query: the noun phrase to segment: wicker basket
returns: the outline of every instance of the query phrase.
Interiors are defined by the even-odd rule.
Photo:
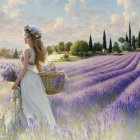
[[[64,71],[58,71],[55,65],[53,64],[55,63],[51,63],[49,66],[47,71],[42,72],[38,73],[40,75],[43,82],[44,86],[46,90],[46,94],[53,95],[53,94],[57,94],[63,91],[64,91],[65,85],[65,81],[66,83],[68,79],[67,76]],[[50,71],[50,68],[53,66],[55,66],[56,70],[54,71]],[[56,78],[59,82],[58,83],[56,81]],[[56,83],[57,83],[58,84],[54,84]]]

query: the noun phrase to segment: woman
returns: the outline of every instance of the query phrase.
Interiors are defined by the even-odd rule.
[[[24,56],[21,57],[21,61],[23,65],[23,68],[20,74],[15,82],[11,88],[13,90],[17,89],[19,83],[20,83],[21,97],[22,103],[22,107],[17,107],[16,112],[18,109],[18,113],[16,114],[17,124],[17,128],[22,126],[24,128],[29,122],[28,120],[32,118],[35,122],[42,122],[42,120],[43,120],[48,123],[52,126],[57,126],[56,123],[53,113],[50,106],[50,102],[49,102],[41,77],[34,71],[35,65],[38,71],[39,72],[43,72],[41,65],[42,62],[42,64],[46,62],[47,57],[47,53],[44,48],[41,39],[41,32],[38,28],[33,26],[34,25],[26,25],[24,29],[25,32],[24,37],[24,42],[30,46],[24,50]],[[4,120],[4,124],[9,133],[10,132],[13,131],[16,127],[15,128],[14,122],[15,116],[13,115],[6,115],[2,118],[6,118]],[[11,114],[12,114],[16,113],[14,112],[15,110],[13,109]]]

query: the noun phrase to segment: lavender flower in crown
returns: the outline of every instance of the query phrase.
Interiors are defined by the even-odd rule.
[[[27,25],[25,26],[24,27],[24,32],[25,30],[28,34],[29,32],[29,35],[33,37],[35,39],[40,39],[42,35],[42,34],[39,28],[36,27],[32,25]]]
[[[16,64],[10,63],[8,65],[8,63],[4,64],[1,64],[0,67],[0,75],[1,73],[2,82],[9,82],[7,81],[11,82],[15,82],[17,78],[21,71],[21,69],[16,67],[18,66],[14,65]],[[17,85],[20,86],[20,83]]]

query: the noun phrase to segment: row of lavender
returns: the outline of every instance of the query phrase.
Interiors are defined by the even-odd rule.
[[[90,78],[92,76],[92,78],[94,78],[95,80],[94,84],[96,84],[97,82],[100,82],[102,80],[103,81],[103,80],[106,80],[107,77],[105,76],[105,78],[104,78],[104,75],[101,74],[103,73],[104,70],[106,70],[106,67],[108,66],[108,71],[112,71],[113,72],[113,69],[114,69],[114,72],[115,70],[122,69],[122,68],[125,68],[128,64],[131,63],[131,61],[132,61],[136,54],[133,54],[133,57],[132,58],[129,58],[131,54],[132,55],[131,53],[129,56],[126,55],[127,56],[121,57],[121,60],[120,60],[120,58],[119,58],[116,60],[113,58],[113,60],[112,59],[111,60],[109,59],[109,60],[106,60],[107,62],[110,62],[104,66],[104,67],[102,66],[103,64],[98,64],[98,61],[97,64],[95,63],[94,62],[96,62],[96,61],[92,60],[93,62],[89,62],[87,66],[87,63],[85,62],[85,64],[82,65],[82,67],[81,67],[81,64],[78,65],[74,67],[75,68],[75,70],[73,70],[73,67],[71,68],[70,66],[69,68],[68,71],[66,71],[68,73],[68,75],[71,78],[71,81],[73,83],[73,85],[71,85],[72,86],[72,89],[76,90],[76,89],[79,89],[85,85],[86,86],[91,84],[93,84],[93,80]],[[91,67],[92,66],[94,70],[91,70],[90,72],[88,72],[89,71],[89,69],[92,69],[90,68],[88,69],[89,66]],[[116,67],[112,68],[113,66],[112,65],[116,65],[117,63],[120,64],[120,65],[116,66]],[[122,61],[123,62],[124,61],[124,63],[123,64],[120,64],[120,61]],[[124,60],[127,60],[127,61],[124,61]],[[110,77],[110,75],[107,76]],[[118,59],[120,60],[119,62]],[[114,63],[112,63],[114,61]],[[102,69],[102,71],[100,69]],[[93,77],[94,75],[95,77]],[[85,79],[87,80],[85,81]],[[88,66],[88,65],[90,65]],[[63,68],[64,69],[64,67]],[[131,68],[130,69],[131,70]],[[108,73],[106,72],[106,73]],[[78,87],[77,86],[78,85]],[[127,59],[128,59],[128,60]],[[105,63],[105,62],[104,62]],[[121,65],[121,66],[120,66]],[[133,67],[134,68],[134,67]],[[120,74],[120,73],[119,73]],[[98,78],[98,79],[97,79]],[[85,84],[86,83],[86,84]]]
[[[67,106],[65,105],[72,106],[73,111],[76,111],[78,107],[83,108],[81,107],[90,108],[95,107],[100,108],[98,107],[103,108],[114,101],[129,85],[130,84],[134,82],[136,78],[140,75],[140,68],[136,66],[139,64],[140,57],[140,53],[135,53],[124,56],[119,60],[123,59],[122,63],[118,64],[117,68],[115,69],[114,67],[114,71],[110,68],[107,69],[111,69],[111,72],[105,73],[101,75],[93,76],[93,78],[91,77],[91,73],[89,77],[87,76],[82,79],[76,81],[72,81],[69,86],[70,90],[68,92],[64,92],[61,94],[57,95],[57,98],[50,97],[54,106],[59,105],[59,110],[61,105],[62,109],[64,104],[65,108]],[[78,88],[73,90],[70,88],[74,86]],[[122,68],[123,65],[125,65],[123,69]],[[87,81],[91,81],[88,83],[87,85]],[[121,67],[119,70],[119,66]],[[126,60],[126,61],[123,60],[127,59]]]
[[[73,116],[79,118],[79,121],[83,123],[87,118],[88,120],[85,125],[87,132],[87,137],[90,139],[114,139],[125,140],[129,139],[134,140],[138,140],[140,136],[139,130],[140,122],[138,122],[139,116],[138,118],[140,107],[140,82],[139,84],[140,78],[140,53],[134,53],[121,57],[116,60],[116,64],[116,69],[110,66],[115,64],[108,64],[103,67],[97,63],[98,67],[103,70],[97,69],[104,72],[104,68],[108,68],[106,72],[101,74],[105,76],[110,74],[110,78],[102,80],[97,83],[93,82],[95,75],[90,74],[95,70],[96,66],[91,64],[92,62],[84,64],[81,66],[78,65],[74,72],[79,72],[79,75],[85,70],[88,64],[92,70],[93,66],[95,68],[89,73],[82,73],[87,76],[82,76],[80,80],[74,78],[76,77],[69,77],[75,79],[70,83],[70,87],[74,87],[74,85],[78,87],[76,91],[71,90],[70,88],[69,92],[64,92],[58,95],[57,99],[52,97],[52,102],[55,107],[54,111],[59,118],[62,117],[68,119]],[[92,110],[99,110],[97,114],[93,111],[92,119],[83,117],[83,113],[84,114],[90,113],[88,111],[89,109],[92,113]],[[81,128],[79,128],[79,138],[83,139],[84,135]],[[93,79],[90,86],[88,83],[86,87],[86,82],[92,75]],[[70,136],[73,140],[74,136],[72,130],[68,130]],[[80,108],[84,109],[83,110],[82,115],[80,112]],[[77,85],[81,82],[84,85]],[[110,62],[114,60],[113,56]],[[86,67],[82,70],[81,67]],[[68,110],[69,106],[72,109]],[[88,74],[91,76],[88,78]],[[111,74],[115,75],[111,77]],[[138,119],[133,119],[136,117]],[[110,73],[109,71],[110,68]]]

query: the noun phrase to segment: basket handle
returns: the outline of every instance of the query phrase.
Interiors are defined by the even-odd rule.
[[[52,61],[48,66],[48,70],[50,71],[50,69],[54,66],[56,69],[57,72],[58,70],[56,66]]]

